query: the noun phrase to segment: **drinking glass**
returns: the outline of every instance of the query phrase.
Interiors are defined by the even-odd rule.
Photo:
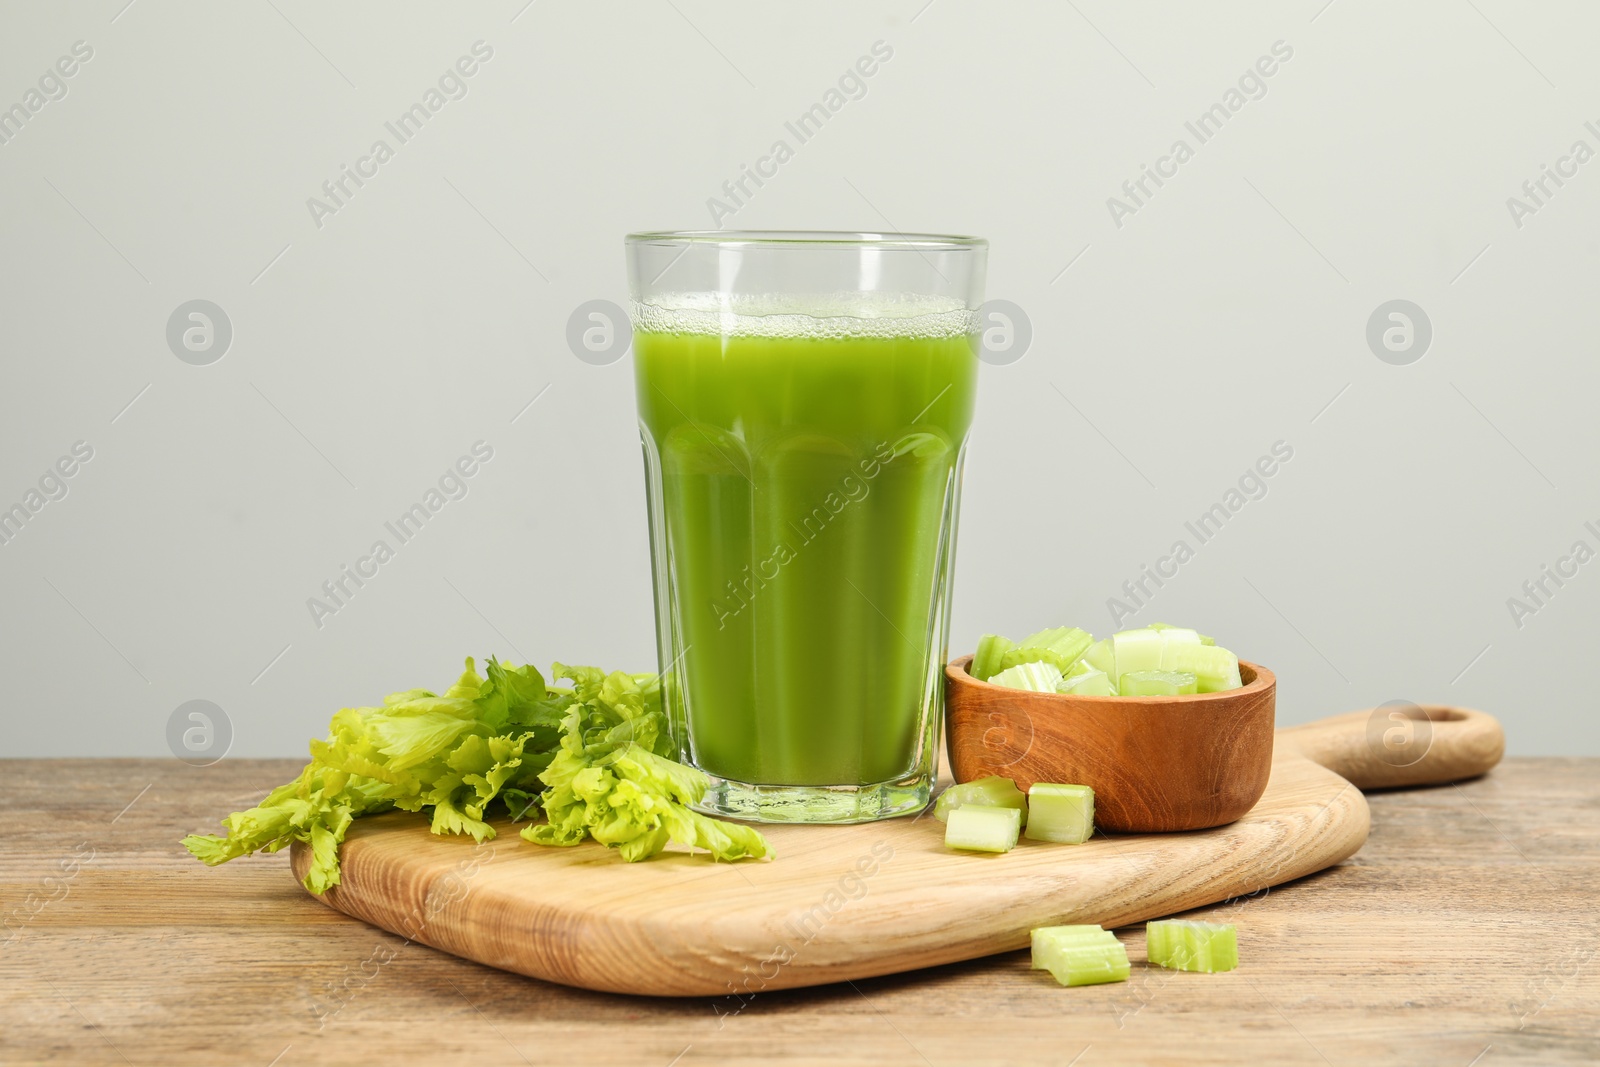
[[[639,233],[627,236],[638,411],[645,460],[659,658],[664,700],[680,759],[708,774],[712,783],[700,810],[726,816],[776,822],[860,822],[918,811],[927,804],[936,769],[962,462],[974,405],[987,242],[977,238],[911,234],[716,231]]]

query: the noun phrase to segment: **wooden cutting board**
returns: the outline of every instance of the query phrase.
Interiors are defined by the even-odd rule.
[[[843,981],[970,959],[1026,946],[1034,926],[1090,922],[1112,928],[1257,892],[1333,865],[1359,850],[1369,831],[1368,807],[1360,789],[1444,782],[1485,773],[1503,754],[1500,724],[1485,713],[1432,706],[1399,718],[1384,707],[1277,732],[1270,784],[1256,806],[1236,823],[1206,831],[1102,837],[1077,846],[1024,843],[1006,855],[954,853],[942,846],[943,826],[929,815],[851,826],[764,826],[778,856],[773,861],[720,864],[679,852],[631,865],[595,843],[560,850],[524,843],[508,822],[492,842],[434,836],[422,816],[399,812],[357,821],[342,849],[342,883],[319,898],[329,906],[412,940],[498,968],[593,990],[667,996],[721,996]],[[309,854],[296,844],[291,861],[296,878],[304,876]]]

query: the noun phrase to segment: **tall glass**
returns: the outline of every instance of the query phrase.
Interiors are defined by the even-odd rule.
[[[935,776],[961,468],[976,393],[978,325],[988,246],[982,239],[906,234],[720,231],[633,234],[627,238],[638,408],[646,466],[659,656],[666,704],[681,759],[709,774],[714,784],[700,807],[707,812],[764,821],[861,822],[924,808]]]

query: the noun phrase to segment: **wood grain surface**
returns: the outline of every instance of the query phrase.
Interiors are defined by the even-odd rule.
[[[1298,743],[1261,752],[1265,791],[1252,809],[1227,825],[1197,832],[1105,836],[1076,847],[1025,842],[1005,856],[953,852],[943,846],[943,826],[925,815],[850,826],[773,826],[764,828],[778,855],[773,862],[723,865],[681,852],[631,865],[594,843],[563,850],[524,845],[506,821],[492,843],[432,835],[425,820],[403,812],[367,819],[354,826],[341,851],[342,883],[318,899],[332,907],[404,937],[520,974],[601,991],[674,996],[741,995],[883,975],[969,959],[1021,947],[1035,927],[1068,923],[1120,926],[1238,897],[1315,872],[1352,855],[1366,839],[1369,813],[1360,791],[1336,773],[1344,756],[1367,749],[1370,712],[1353,713],[1321,729],[1347,743],[1315,750],[1333,769],[1314,764]],[[1386,758],[1410,760],[1413,775],[1441,782],[1484,772],[1500,758],[1500,747],[1484,748],[1476,739],[1502,736],[1497,721],[1480,712],[1446,708],[1423,748]],[[1195,715],[1215,725],[1271,692],[1270,673],[1253,686],[1197,699]],[[1204,774],[1187,785],[1189,809],[1212,811]],[[1208,732],[1177,729],[1166,763],[1182,759],[1187,742]],[[1051,707],[1037,711],[1035,752],[1040,749]],[[309,867],[309,850],[294,846],[295,875]],[[1159,755],[1151,753],[1150,775],[1164,772]]]
[[[255,799],[299,770],[295,761],[229,761],[201,770],[170,761],[3,761],[0,849],[0,1062],[95,1064],[239,1064],[284,1067],[310,1063],[639,1064],[656,1067],[773,1062],[796,1065],[1205,1064],[1589,1064],[1600,1060],[1600,931],[1594,910],[1600,874],[1600,759],[1510,759],[1485,778],[1450,786],[1371,794],[1372,837],[1352,860],[1289,885],[1192,913],[1239,925],[1242,966],[1228,975],[1189,975],[1145,967],[1142,926],[1119,930],[1135,969],[1128,983],[1065,990],[1029,968],[1025,950],[898,976],[742,997],[659,999],[586,992],[486,968],[373,929],[316,903],[290,879],[285,855],[254,857],[211,871],[188,858],[176,841]]]

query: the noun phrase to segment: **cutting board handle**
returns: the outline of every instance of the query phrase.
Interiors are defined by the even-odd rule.
[[[1445,783],[1481,775],[1496,765],[1504,754],[1504,735],[1498,720],[1482,711],[1443,705],[1419,705],[1397,702],[1366,710],[1352,712],[1276,731],[1275,757],[1294,751],[1344,777],[1361,790]]]

